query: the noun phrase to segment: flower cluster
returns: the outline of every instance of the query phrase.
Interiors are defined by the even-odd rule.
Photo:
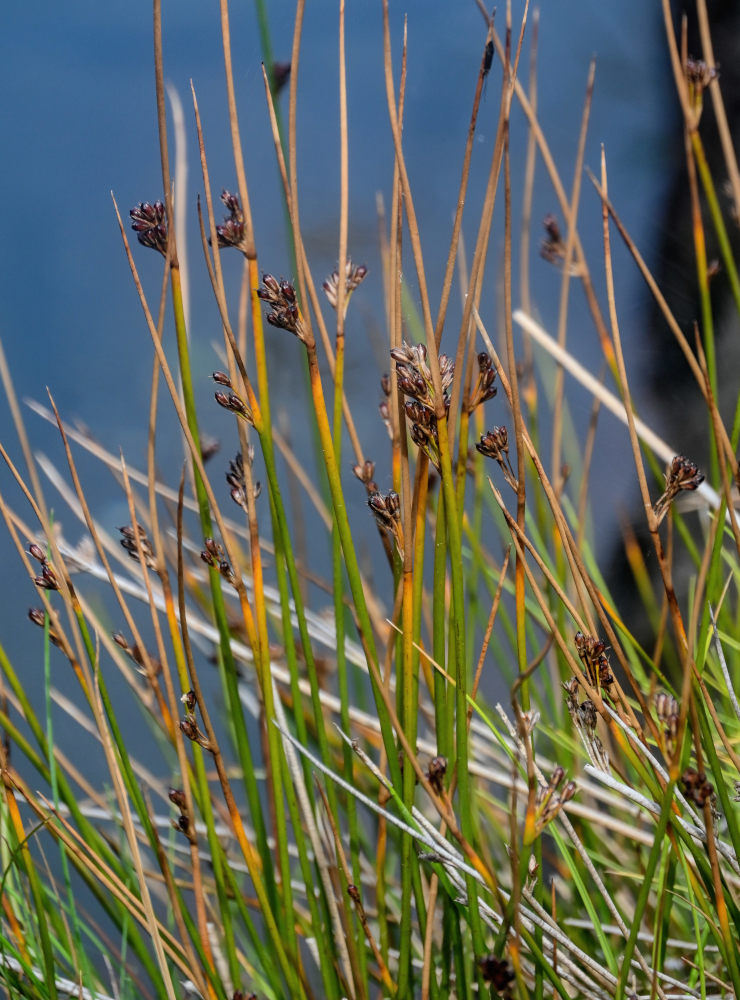
[[[550,263],[555,264],[561,262],[565,256],[566,249],[556,216],[549,214],[544,217],[543,224],[546,235],[542,241],[540,247],[540,253],[543,258]]]
[[[403,556],[403,531],[401,521],[401,513],[400,496],[392,490],[386,494],[376,491],[369,494],[367,503],[379,527],[392,535],[396,543],[399,553]]]
[[[154,551],[143,527],[137,523],[132,526],[128,525],[118,529],[122,536],[120,543],[132,559],[139,561],[139,550],[148,569],[156,569],[156,559]]]
[[[665,477],[666,487],[664,492],[654,505],[653,510],[659,524],[664,519],[672,502],[681,491],[694,491],[701,485],[705,478],[696,465],[688,459],[682,456],[675,456],[666,469]]]
[[[45,628],[47,620],[46,611],[41,608],[29,608],[28,615],[30,621],[40,627]],[[49,641],[54,645],[61,648],[63,644],[59,635],[50,627],[48,630]]]
[[[182,790],[173,787],[169,789],[168,796],[170,802],[178,808],[179,814],[177,819],[172,819],[172,825],[174,829],[184,834],[194,843],[196,838],[191,826],[190,816],[187,807],[187,800],[185,794]]]
[[[499,958],[491,954],[478,958],[478,965],[484,980],[497,995],[508,1000],[513,996],[513,986],[516,977],[510,962],[504,958]]]
[[[600,689],[608,690],[614,681],[606,652],[606,646],[603,641],[579,631],[574,635],[574,643],[580,659],[584,666],[584,671],[591,685]]]
[[[136,232],[139,243],[146,247],[159,251],[165,257],[167,250],[168,235],[166,214],[163,202],[159,200],[153,203],[142,202],[130,210],[132,229]]]
[[[179,727],[184,736],[194,742],[197,742],[204,750],[211,750],[212,747],[207,737],[199,728],[195,714],[195,710],[197,703],[197,699],[194,691],[190,690],[182,695],[181,701],[185,708],[185,718],[180,720]]]
[[[206,538],[204,543],[205,547],[200,554],[202,561],[211,567],[216,568],[222,577],[233,586],[236,586],[237,578],[230,564],[226,558],[223,547],[212,538]]]
[[[518,489],[518,480],[510,461],[509,457],[508,432],[506,426],[494,426],[494,428],[482,435],[480,441],[476,443],[476,448],[480,454],[496,461],[500,466],[507,482],[516,493]]]
[[[568,711],[593,765],[605,773],[609,773],[609,760],[608,755],[596,731],[598,716],[595,705],[591,699],[587,698],[579,704],[580,684],[578,678],[574,676],[562,685],[566,693]]]
[[[415,444],[426,453],[433,465],[440,471],[440,462],[437,429],[436,407],[437,403],[431,372],[427,363],[427,351],[424,344],[410,345],[404,342],[403,347],[391,349],[391,356],[396,363],[397,384],[402,394],[407,397],[404,403],[406,415],[411,425],[411,437]],[[454,362],[445,354],[439,356],[439,365],[442,389],[442,401],[447,415],[450,404],[450,389],[454,374]]]
[[[665,743],[665,751],[667,755],[672,755],[675,749],[679,718],[679,704],[673,696],[664,692],[660,692],[655,696],[654,703],[657,720],[663,727],[663,736]]]
[[[34,583],[42,589],[59,591],[59,585],[57,577],[52,565],[48,560],[42,548],[37,543],[31,543],[28,550],[31,556],[40,563],[41,573],[34,578]]]
[[[254,422],[252,411],[245,401],[235,392],[226,393],[222,391],[216,391],[214,397],[217,403],[224,408],[229,410],[248,423],[253,426]],[[212,373],[212,380],[218,384],[230,389],[234,390],[231,381],[228,375],[223,372],[217,371]]]
[[[351,259],[347,259],[345,267],[345,288],[344,311],[345,317],[350,298],[355,289],[361,284],[367,274],[367,267],[363,265],[353,265]],[[322,287],[332,308],[337,309],[338,299],[339,277],[338,269],[335,269],[329,277],[323,283]]]
[[[536,835],[540,834],[546,825],[554,819],[568,801],[574,797],[576,790],[575,782],[569,781],[564,784],[565,772],[561,766],[556,766],[547,785],[539,788],[536,796],[535,817],[535,825]]]
[[[716,797],[713,786],[707,779],[706,772],[698,771],[693,767],[685,768],[680,780],[681,788],[686,798],[702,809],[708,800],[712,805]]]
[[[233,247],[245,253],[247,246],[244,234],[244,217],[239,196],[223,189],[221,199],[229,214],[221,225],[216,226],[216,231],[219,249]]]
[[[285,280],[278,281],[272,274],[264,273],[263,282],[257,292],[258,297],[269,304],[271,308],[266,317],[268,323],[279,328],[285,329],[297,336],[303,343],[307,342],[305,329],[298,305],[294,286],[289,282]]]
[[[226,475],[226,480],[231,489],[230,493],[232,500],[246,511],[247,505],[246,480],[244,470],[244,460],[240,451],[229,464],[229,471]],[[254,457],[254,448],[250,445],[248,449],[247,459],[251,469]],[[261,492],[261,483],[256,483],[253,487],[253,495],[256,500]]]
[[[111,635],[114,641],[131,659],[136,664],[139,673],[150,678],[156,676],[162,672],[162,664],[158,659],[150,655],[146,650],[141,648],[136,642],[132,646],[121,632],[116,632]]]
[[[435,756],[430,762],[428,767],[426,776],[432,788],[438,795],[442,795],[444,788],[444,780],[447,770],[448,762],[444,756]]]
[[[685,70],[689,99],[697,124],[702,112],[704,91],[719,75],[718,67],[709,65],[703,60],[688,58],[686,63]]]
[[[477,357],[479,372],[475,387],[472,392],[468,404],[468,413],[472,413],[477,407],[497,395],[497,388],[493,385],[496,375],[491,358],[486,352],[480,352]]]

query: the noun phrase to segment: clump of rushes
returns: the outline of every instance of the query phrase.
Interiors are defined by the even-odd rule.
[[[666,468],[665,477],[666,488],[663,493],[653,506],[653,511],[659,525],[662,521],[675,498],[683,491],[695,491],[703,482],[705,477],[694,463],[682,456],[675,456]]]
[[[54,514],[33,472],[33,449],[3,438],[0,512],[39,608],[16,670],[0,634],[0,996],[108,996],[111,973],[121,980],[120,999],[738,996],[740,540],[721,507],[698,520],[682,491],[703,489],[696,465],[680,456],[671,461],[655,508],[638,475],[648,555],[637,544],[639,523],[624,534],[635,580],[623,604],[599,568],[594,525],[603,535],[615,522],[602,490],[592,428],[569,413],[570,379],[539,363],[547,338],[537,338],[528,310],[601,345],[625,399],[645,409],[634,384],[630,387],[629,345],[621,345],[609,249],[625,234],[615,204],[567,195],[545,146],[535,107],[525,104],[529,38],[504,46],[488,18],[461,65],[477,86],[446,265],[444,247],[420,243],[426,227],[404,161],[403,122],[389,77],[394,208],[382,217],[376,303],[389,373],[379,383],[388,441],[372,411],[377,390],[372,378],[346,379],[368,362],[368,346],[344,337],[343,315],[367,269],[347,257],[353,215],[346,170],[348,137],[357,129],[340,94],[339,135],[327,137],[319,114],[315,142],[341,154],[326,175],[342,177],[334,211],[340,232],[318,282],[302,233],[293,131],[279,151],[281,109],[268,106],[285,204],[260,204],[262,219],[276,219],[286,207],[292,237],[295,283],[263,271],[251,230],[254,196],[263,199],[271,187],[248,177],[238,138],[256,149],[269,136],[247,133],[228,82],[235,188],[209,200],[204,261],[189,287],[214,285],[225,371],[214,371],[215,401],[252,427],[205,475],[199,457],[210,453],[200,418],[233,426],[211,406],[199,414],[170,192],[185,193],[163,156],[156,203],[140,202],[125,225],[146,268],[164,266],[164,302],[151,302],[134,274],[157,363],[145,472],[121,465],[130,521],[107,559],[108,538],[94,527],[109,499],[84,496],[87,467],[75,467],[81,447],[108,461],[82,433],[66,451],[72,489],[54,493]],[[666,174],[680,172],[694,201],[681,225],[696,241],[697,349],[686,352],[697,386],[681,386],[693,427],[706,424],[713,458],[711,503],[737,479],[738,420],[728,398],[731,365],[714,319],[722,290],[724,324],[734,299],[740,316],[740,281],[711,177],[718,147],[705,156],[697,123],[707,86],[720,97],[715,68],[686,60],[672,38],[672,63],[685,122],[687,164],[666,165]],[[508,137],[484,169],[473,127],[495,49],[497,134]],[[192,462],[170,483],[159,413],[178,422]],[[580,225],[601,226],[607,295],[597,295]],[[545,219],[543,262],[530,206],[550,196],[528,189],[531,177],[550,171],[554,214]],[[584,288],[553,307],[551,282],[538,280],[567,266]],[[276,412],[289,426],[315,429],[315,446],[293,451],[276,429]],[[307,367],[309,394],[278,392],[286,363]],[[90,528],[74,545],[62,533],[60,497]],[[80,686],[62,724],[53,693],[57,677]],[[306,350],[277,334],[284,358],[264,349],[267,324],[289,331]],[[242,281],[223,286],[221,250],[235,251]],[[500,365],[486,332],[500,287]],[[708,294],[706,247],[718,256],[722,288]],[[510,162],[526,154],[531,167],[512,198]],[[229,46],[227,4],[221,6],[227,74],[244,49]],[[728,158],[720,175],[740,205],[738,169]],[[366,553],[379,541],[391,571],[376,572]],[[547,392],[518,381],[518,356]],[[204,190],[211,191],[205,143],[199,141]],[[14,452],[29,454],[28,474],[8,460]],[[476,249],[462,260],[461,225]],[[96,745],[95,759],[80,762],[80,746]],[[488,182],[469,188],[467,179],[489,169]],[[167,67],[156,65],[159,106]],[[681,330],[662,299],[667,329]],[[484,415],[495,396],[497,427]]]
[[[221,195],[221,199],[229,214],[221,224],[216,226],[217,239],[219,248],[235,248],[246,254],[247,244],[245,239],[244,218],[239,196],[224,189]]]
[[[411,345],[404,343],[401,347],[392,349],[390,353],[396,364],[397,384],[402,394],[407,397],[404,403],[406,416],[411,426],[411,439],[424,452],[437,470],[441,472],[437,426],[435,391],[430,370],[427,363],[427,353],[425,344]],[[447,355],[443,354],[438,357],[442,389],[442,403],[447,416],[450,404],[450,390],[454,375],[454,363]]]
[[[344,311],[345,316],[352,293],[362,282],[367,274],[367,267],[363,265],[353,265],[352,260],[348,259],[345,266],[345,288]],[[324,281],[322,286],[330,304],[336,311],[338,300],[339,273],[336,268],[329,277]]]
[[[158,200],[153,203],[142,202],[130,210],[132,229],[136,232],[138,241],[143,246],[159,251],[162,255],[166,257],[168,236],[166,215],[164,203]]]
[[[271,325],[289,331],[300,339],[304,344],[307,343],[305,330],[298,306],[294,286],[289,282],[283,279],[279,281],[271,274],[265,273],[263,277],[263,283],[257,290],[257,296],[271,307],[266,316],[267,322]]]
[[[476,443],[476,449],[484,456],[495,460],[502,470],[505,480],[516,493],[518,489],[518,480],[509,458],[508,432],[506,426],[495,426],[490,430],[481,436],[480,441]]]

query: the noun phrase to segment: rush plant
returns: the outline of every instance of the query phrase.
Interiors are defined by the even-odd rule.
[[[67,472],[39,463],[29,447],[8,372],[2,372],[27,467],[16,468],[5,445],[0,510],[26,576],[38,592],[25,664],[12,663],[0,645],[0,899],[0,980],[8,997],[93,997],[226,1000],[257,998],[740,997],[740,887],[738,646],[740,527],[736,515],[740,394],[728,416],[717,405],[722,364],[707,276],[705,225],[714,231],[739,315],[740,294],[730,238],[704,151],[700,120],[705,96],[723,106],[707,28],[703,61],[689,59],[667,16],[668,39],[684,121],[702,313],[693,332],[681,331],[609,198],[606,159],[587,185],[590,207],[603,224],[603,260],[586,261],[577,226],[593,68],[590,74],[571,196],[566,194],[535,110],[534,45],[527,20],[481,21],[481,54],[442,286],[430,289],[403,142],[406,48],[395,77],[388,9],[384,1],[384,56],[394,184],[382,225],[386,366],[356,399],[344,391],[356,312],[368,269],[351,257],[344,3],[338,9],[340,221],[334,274],[314,274],[302,238],[296,147],[298,72],[290,72],[287,132],[275,105],[286,67],[264,72],[275,154],[292,241],[293,277],[260,256],[236,104],[227,0],[220,7],[236,188],[215,204],[196,94],[192,93],[205,204],[197,206],[204,263],[224,338],[211,371],[196,370],[186,327],[168,148],[160,2],[155,0],[156,95],[160,126],[162,190],[116,218],[151,344],[154,368],[147,468],[139,471],[70,425],[50,400]],[[683,457],[639,421],[620,335],[611,264],[613,239],[625,242],[686,358],[706,429],[707,455]],[[624,418],[652,554],[625,539],[640,601],[618,608],[596,560],[588,511],[599,405]],[[534,161],[547,170],[559,215],[547,218],[543,255],[562,275],[560,329],[553,339],[537,324],[529,271],[530,219]],[[310,410],[287,415],[312,427],[315,455],[297,454],[280,428],[269,338],[280,338],[280,363],[305,372]],[[566,347],[569,287],[583,287],[612,388],[591,378]],[[130,515],[118,534],[90,508],[78,458],[89,452],[116,475]],[[467,196],[477,116],[484,86],[501,101],[495,142],[482,203]],[[210,376],[224,431],[239,444],[226,466],[201,435],[195,388]],[[165,404],[177,416],[188,459],[178,483],[158,475],[158,411]],[[522,110],[529,151],[523,206],[513,204],[509,154],[515,104]],[[59,530],[46,496],[49,477],[86,528],[85,542],[74,546]],[[367,455],[354,415],[377,405],[389,437],[383,453]],[[574,375],[596,396],[593,422],[573,431],[566,390]],[[222,274],[222,253],[242,255],[244,301],[231,301]],[[96,784],[72,758],[76,736],[91,745],[107,779]],[[494,338],[483,292],[493,269],[502,295],[500,333]],[[83,708],[62,701],[53,678],[72,669]],[[162,301],[148,302],[139,272],[162,267]],[[302,539],[309,532],[326,546],[325,565],[308,566]],[[488,264],[494,211],[504,233],[504,256]],[[45,709],[40,713],[27,684],[32,670],[45,678]],[[737,213],[740,181],[729,137],[726,168]],[[292,66],[299,67],[303,0],[296,11]],[[469,265],[462,251],[462,215],[474,237]],[[462,291],[462,317],[451,319],[450,298]],[[412,276],[419,309],[404,292],[403,274]],[[531,53],[529,82],[522,82],[523,52]],[[509,692],[492,706],[483,694]]]

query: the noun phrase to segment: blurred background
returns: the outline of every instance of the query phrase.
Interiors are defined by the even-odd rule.
[[[123,452],[130,466],[144,467],[152,348],[121,245],[110,192],[126,218],[130,206],[162,197],[154,92],[151,12],[147,4],[70,0],[62,5],[48,1],[5,7],[1,37],[3,238],[0,242],[0,334],[18,395],[44,401],[48,385],[65,420],[81,422],[112,453]],[[660,256],[674,234],[669,210],[683,165],[680,124],[659,4],[633,0],[610,4],[565,0],[544,6],[539,22],[538,115],[567,191],[571,186],[590,59],[596,58],[596,77],[585,163],[598,173],[601,143],[606,147],[611,199],[649,264],[671,275]],[[408,0],[391,5],[396,83],[405,13],[408,17],[408,67],[404,143],[435,311],[449,240],[472,101],[487,29],[473,1],[442,4]],[[350,166],[350,254],[370,270],[350,309],[346,384],[366,453],[377,461],[376,477],[382,490],[391,486],[386,433],[378,417],[379,377],[388,368],[378,232],[377,194],[390,203],[393,161],[383,75],[381,4],[348,3],[347,24]],[[210,472],[229,502],[223,474],[238,442],[230,419],[211,402],[221,327],[200,252],[195,202],[202,189],[189,87],[192,79],[202,115],[214,196],[236,185],[228,129],[217,5],[183,0],[164,4],[165,72],[184,105],[189,172],[186,191],[187,233],[177,233],[188,268],[193,365],[204,429],[223,443]],[[338,61],[336,4],[307,4],[298,86],[298,160],[302,230],[315,278],[319,283],[336,265],[339,221]],[[252,3],[232,4],[232,41],[241,127],[261,268],[291,277],[279,183],[265,102],[256,14]],[[676,383],[652,392],[671,347],[651,329],[651,310],[641,279],[614,238],[619,319],[641,414],[669,435],[659,404],[681,404],[682,390]],[[11,658],[41,680],[41,635],[25,617],[37,597],[3,528],[0,532],[0,641]],[[599,526],[602,556],[610,551],[620,511],[629,509],[634,479],[626,432],[608,415],[602,416],[594,462],[592,500],[604,514]],[[301,404],[305,384],[298,344],[283,331],[271,331],[273,402],[298,454],[309,455],[310,437]],[[537,162],[532,227],[531,278],[534,314],[551,333],[556,329],[562,275],[538,255],[544,215],[559,209],[541,161]],[[463,234],[471,250],[494,142],[501,82],[498,58],[489,75],[479,117]],[[96,516],[111,532],[130,520],[124,499],[110,473],[78,453],[81,474]],[[600,203],[584,177],[578,226],[600,301],[605,304]],[[579,285],[572,283],[568,344],[587,368],[598,375],[603,358]],[[497,209],[482,316],[494,338],[500,335],[503,214]],[[290,59],[294,12],[290,0],[270,0],[269,17],[276,60]],[[176,484],[183,456],[176,425],[163,413],[157,449],[164,479]],[[516,105],[512,118],[512,168],[515,227],[519,226],[527,129]],[[32,445],[65,468],[57,433],[29,410],[25,413]],[[153,310],[158,300],[162,269],[160,257],[134,244],[136,259]],[[578,433],[583,435],[592,401],[568,379],[566,391]],[[242,263],[236,252],[222,255],[235,316]],[[82,530],[49,487],[48,499],[71,543]],[[7,405],[0,400],[0,438],[16,460],[20,457]],[[347,451],[348,495],[356,500],[352,523],[367,517],[362,486],[352,484]],[[450,339],[456,338],[461,303],[455,293],[449,315]],[[21,505],[6,468],[0,474],[2,495]],[[486,405],[490,423],[506,421],[499,398]],[[322,540],[312,556],[320,573],[329,550]],[[526,42],[521,76],[525,77],[530,42]],[[170,315],[164,338],[173,347]],[[61,689],[73,680],[54,677]]]

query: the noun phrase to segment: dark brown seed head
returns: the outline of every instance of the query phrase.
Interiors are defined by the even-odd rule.
[[[121,546],[127,551],[132,559],[138,561],[140,551],[147,568],[156,569],[156,558],[150,542],[143,527],[137,523],[134,527],[129,525],[118,528],[122,536],[120,542]]]
[[[222,547],[213,538],[206,538],[204,542],[205,549],[201,553],[201,558],[208,566],[218,567],[219,563],[224,559],[224,552]]]
[[[418,424],[427,429],[432,429],[436,423],[436,420],[433,411],[426,406],[415,399],[408,399],[404,401],[404,407],[407,418],[411,423]]]
[[[179,725],[181,731],[185,737],[191,740],[196,740],[198,735],[198,728],[196,724],[193,720],[187,718],[180,720]]]
[[[511,986],[515,979],[515,974],[509,962],[503,958],[499,958],[491,954],[478,959],[478,965],[484,980],[501,996],[507,997],[511,996]]]
[[[365,265],[353,265],[352,260],[348,259],[345,266],[345,298],[344,303],[345,311],[351,295],[367,275],[367,269]],[[336,310],[338,301],[339,277],[338,269],[335,269],[329,277],[324,281],[322,286],[332,307]]]
[[[508,454],[508,433],[505,426],[495,426],[492,430],[481,436],[480,442],[476,443],[476,449],[483,455],[499,462],[504,461],[504,456]]]
[[[356,885],[352,884],[348,884],[347,888],[347,892],[350,898],[356,903],[360,903],[361,899],[359,891]]]
[[[686,65],[686,74],[690,87],[699,92],[705,89],[713,80],[717,79],[719,75],[719,71],[718,67],[709,65],[703,60],[688,58]]]
[[[186,808],[186,797],[184,791],[173,787],[169,789],[168,796],[172,804],[173,804],[182,810]]]
[[[373,480],[375,468],[375,463],[370,460],[366,460],[361,464],[356,464],[353,468],[353,473],[362,483],[366,485],[370,484]]]
[[[597,713],[594,703],[589,699],[585,699],[578,707],[578,716],[583,726],[587,731],[592,732],[595,730],[597,722]]]
[[[272,81],[274,93],[277,98],[286,85],[289,79],[291,70],[291,66],[290,62],[274,61],[271,68]]]
[[[566,248],[564,244],[556,217],[553,214],[549,214],[544,217],[543,223],[547,237],[542,241],[540,249],[541,256],[550,263],[558,263],[564,259],[566,252]]]
[[[160,200],[153,203],[143,202],[130,210],[132,229],[136,232],[139,243],[146,247],[157,250],[165,256],[167,252],[167,224],[165,206]]]
[[[668,466],[666,472],[666,489],[676,493],[682,490],[695,491],[705,478],[694,463],[682,456],[676,456]]]
[[[442,756],[436,756],[430,761],[427,773],[428,780],[434,791],[441,796],[444,786],[444,779],[447,768],[447,759]]]

